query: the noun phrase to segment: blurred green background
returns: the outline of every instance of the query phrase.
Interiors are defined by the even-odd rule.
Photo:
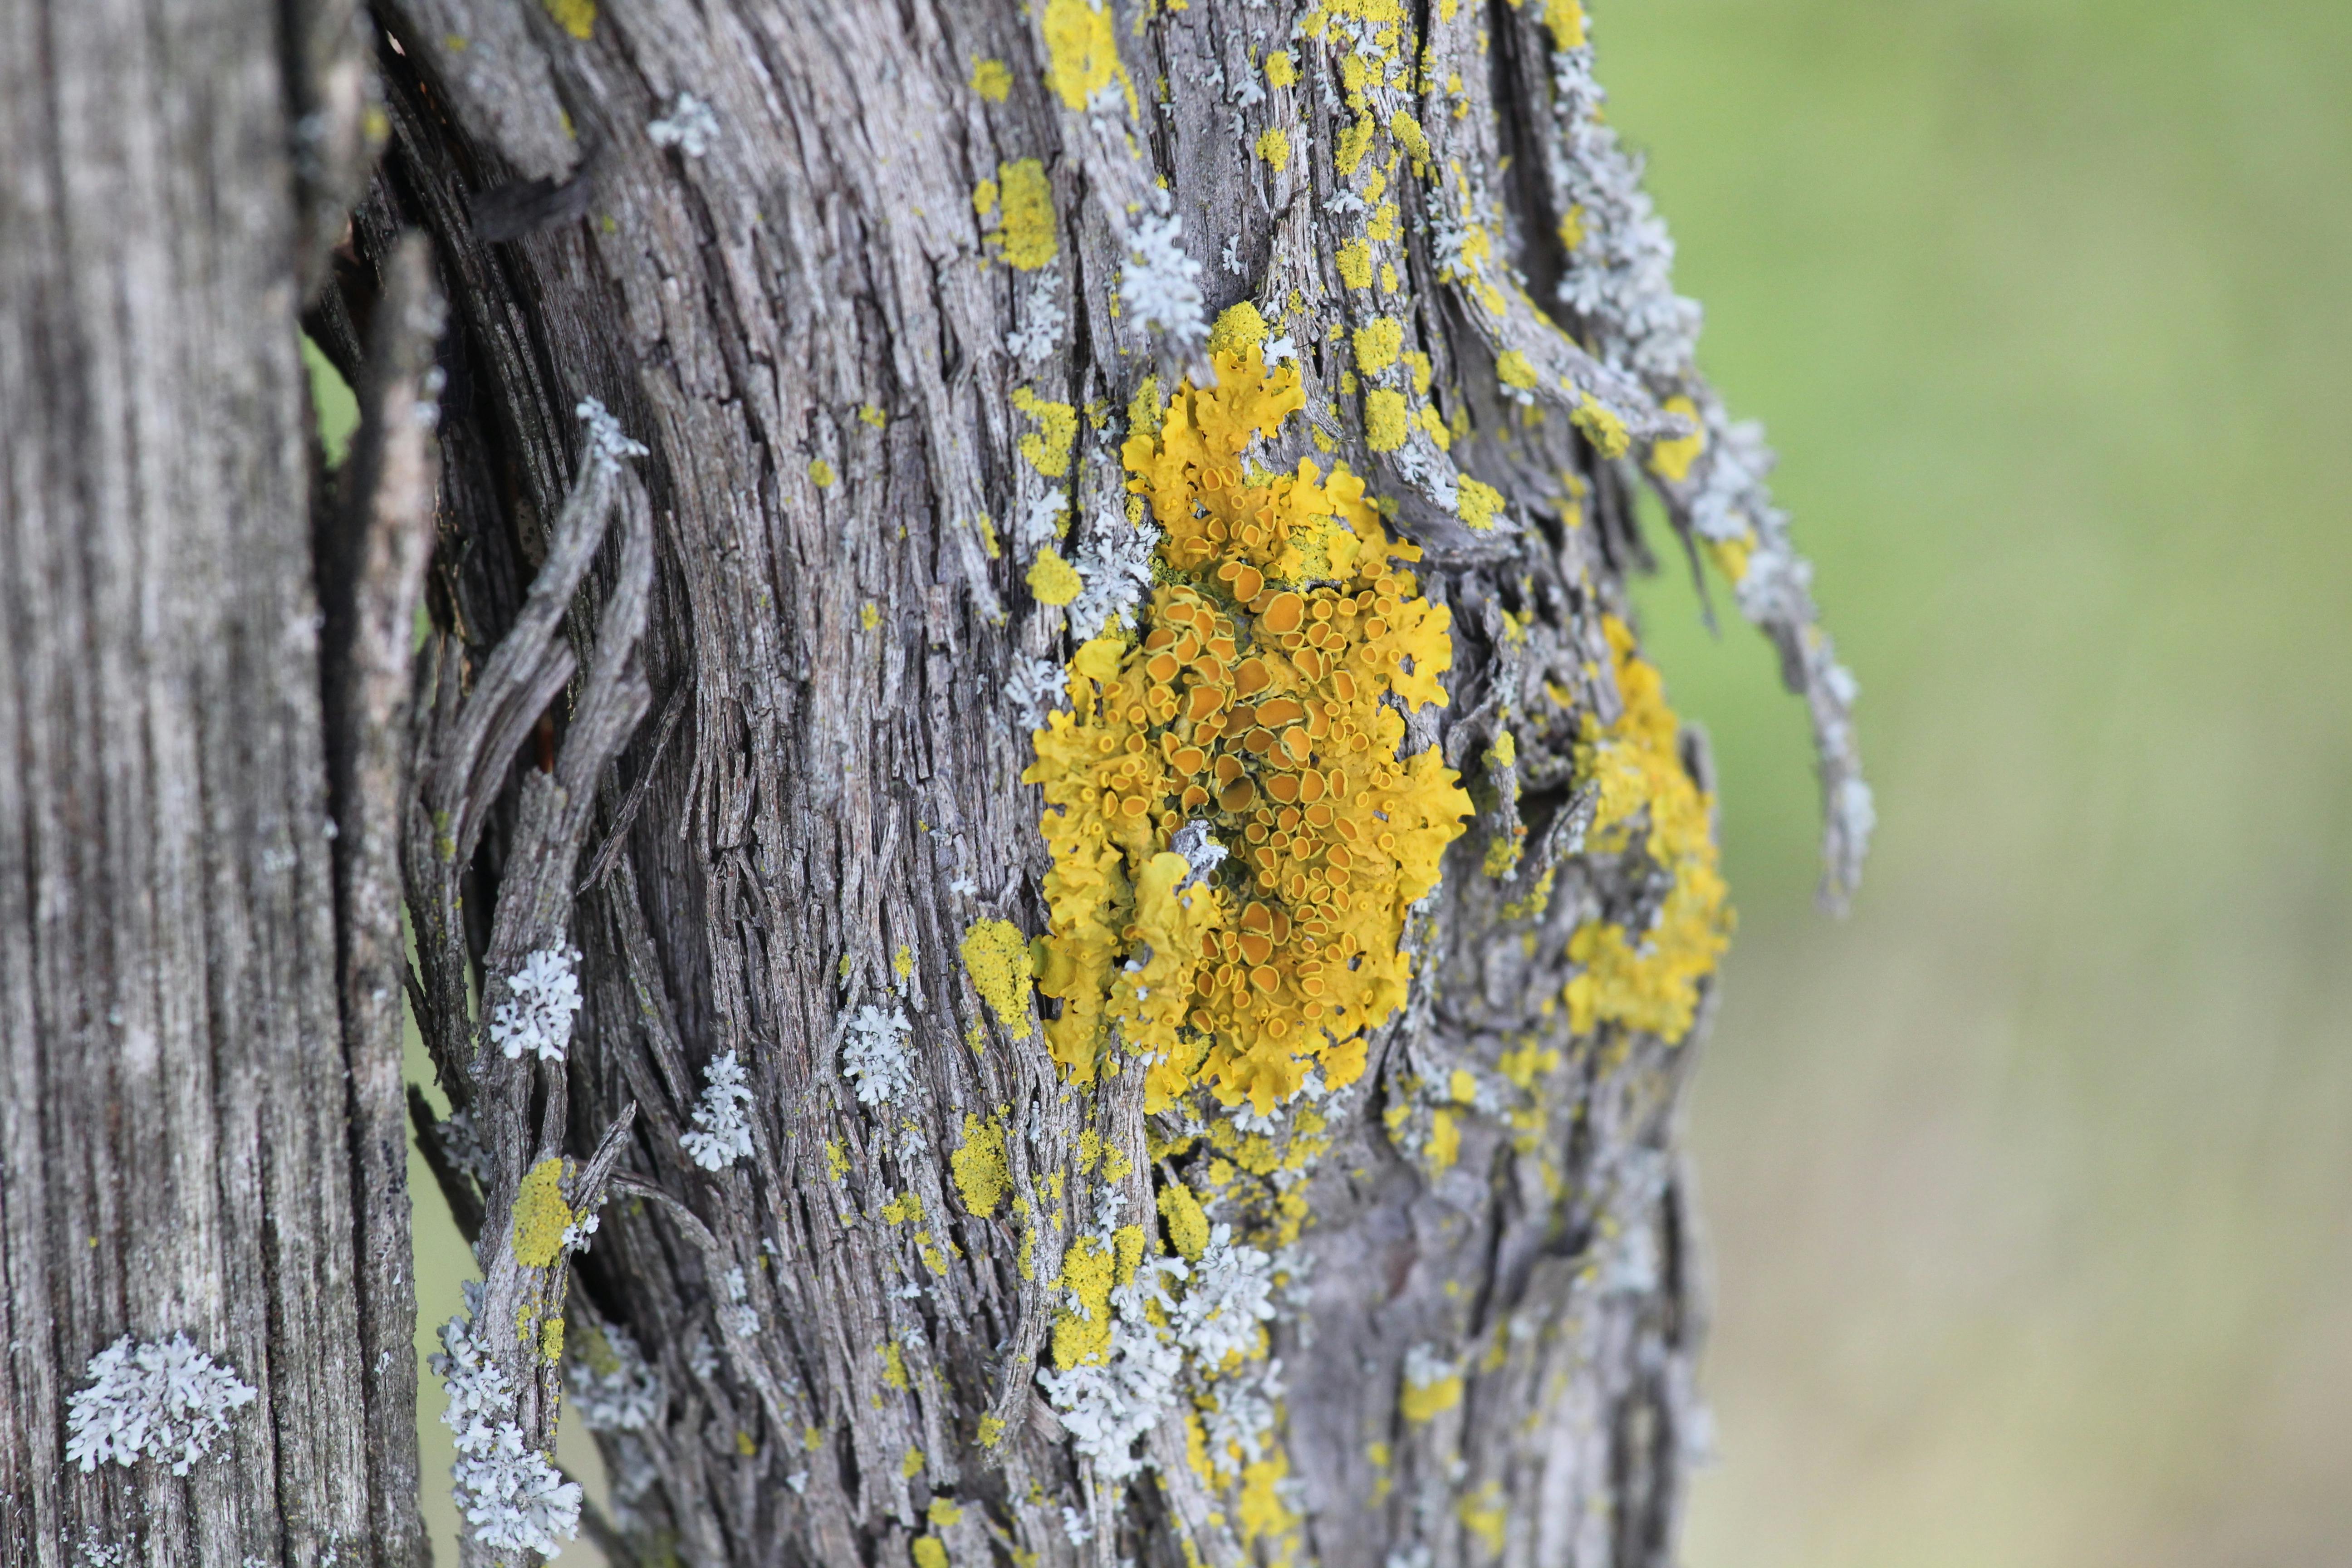
[[[1617,126],[1653,154],[1651,185],[1681,245],[1680,286],[1709,308],[1704,358],[1738,412],[1768,421],[1829,624],[1864,684],[1863,732],[1883,819],[1866,887],[1849,922],[1811,912],[1815,807],[1803,718],[1753,632],[1706,637],[1688,585],[1670,574],[1644,592],[1645,630],[1680,709],[1710,727],[1721,768],[1726,858],[1744,921],[1691,1112],[1718,1297],[1706,1373],[1721,1458],[1696,1480],[1685,1554],[1690,1568],[2271,1567],[2352,1555],[2352,4],[2333,0],[2226,5],[2181,0],[1629,0],[1601,6],[1594,33]],[[418,1168],[421,1322],[454,1311],[463,1253]],[[450,1454],[427,1379],[426,1475],[445,1478]],[[455,1521],[440,1482],[425,1488],[441,1560],[451,1562]],[[568,1429],[562,1458],[594,1480],[593,1451]]]
[[[1709,725],[1719,755],[1727,867],[1744,921],[1690,1110],[1718,1299],[1706,1373],[1721,1461],[1697,1479],[1685,1542],[1689,1568],[2320,1564],[2352,1553],[2352,4],[2136,0],[1652,0],[1594,6],[1612,122],[1652,153],[1651,185],[1680,243],[1679,285],[1708,308],[1703,357],[1738,412],[1767,420],[1828,622],[1863,684],[1862,731],[1883,821],[1865,889],[1844,924],[1810,911],[1813,814],[1803,721],[1753,632],[1707,638],[1684,583],[1653,584],[1644,625],[1679,708]]]

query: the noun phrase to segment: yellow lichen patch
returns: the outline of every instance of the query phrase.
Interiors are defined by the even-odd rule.
[[[1504,504],[1504,499],[1497,489],[1465,476],[1458,482],[1456,508],[1458,514],[1467,527],[1481,530],[1491,529]]]
[[[1402,325],[1395,317],[1381,316],[1351,332],[1357,371],[1367,376],[1378,375],[1398,363],[1402,342]]]
[[[992,238],[1001,246],[1003,258],[1009,265],[1023,270],[1035,270],[1050,263],[1058,252],[1052,190],[1041,161],[1032,157],[999,165],[999,183],[1003,210],[1001,226]]]
[[[1523,351],[1512,349],[1505,351],[1497,356],[1496,368],[1498,379],[1506,385],[1523,390],[1533,390],[1538,384],[1538,374]]]
[[[1678,1040],[1689,1032],[1700,984],[1727,948],[1733,922],[1711,826],[1712,800],[1699,790],[1679,758],[1679,722],[1664,700],[1663,682],[1654,666],[1635,656],[1632,631],[1621,619],[1603,619],[1624,713],[1604,730],[1587,713],[1578,772],[1597,783],[1601,793],[1589,841],[1602,854],[1638,849],[1674,879],[1647,932],[1630,932],[1619,923],[1595,919],[1582,923],[1571,937],[1567,955],[1582,969],[1569,984],[1565,994],[1573,1030],[1582,1035],[1607,1022]]]
[[[883,1381],[890,1388],[900,1391],[908,1391],[911,1385],[901,1347],[896,1341],[884,1342],[879,1348],[877,1352],[884,1365]]]
[[[1262,1459],[1244,1466],[1237,1513],[1241,1535],[1244,1543],[1289,1534],[1301,1521],[1283,1502],[1281,1484],[1290,1472],[1286,1452],[1277,1447]]]
[[[963,1510],[950,1499],[935,1498],[926,1510],[926,1520],[934,1527],[944,1530],[952,1527],[961,1521],[963,1516]]]
[[[977,1435],[978,1445],[984,1449],[993,1449],[1000,1442],[1006,1429],[1006,1424],[1001,1416],[991,1414],[982,1415],[978,1425]]]
[[[877,606],[873,601],[867,601],[860,608],[860,623],[863,629],[870,631],[878,626],[881,620],[881,616]]]
[[[1736,585],[1743,580],[1755,547],[1753,532],[1745,532],[1740,537],[1728,540],[1703,540],[1703,544],[1707,553],[1730,582]]]
[[[1403,394],[1391,389],[1381,388],[1370,391],[1364,399],[1366,442],[1373,451],[1393,451],[1402,447],[1408,436],[1407,408]]]
[[[543,0],[545,9],[551,18],[569,34],[578,39],[586,40],[592,37],[597,9],[593,0]]]
[[[1630,447],[1630,437],[1622,420],[1588,393],[1571,416],[1573,422],[1585,435],[1598,455],[1606,459],[1613,459],[1623,456]]]
[[[884,428],[887,422],[887,416],[882,408],[871,403],[860,405],[857,413],[859,419],[876,429]]]
[[[1412,161],[1415,175],[1425,178],[1430,171],[1431,149],[1417,118],[1401,108],[1391,115],[1389,123],[1390,132],[1404,149]]]
[[[1398,205],[1393,202],[1382,202],[1376,209],[1372,217],[1367,222],[1365,232],[1369,238],[1381,241],[1391,240],[1396,237],[1399,216]]]
[[[909,1189],[885,1205],[881,1211],[881,1218],[894,1224],[907,1223],[921,1218],[922,1204],[919,1194]]]
[[[1108,1361],[1111,1331],[1109,1294],[1114,1285],[1114,1257],[1094,1237],[1080,1237],[1070,1246],[1063,1259],[1061,1284],[1073,1300],[1057,1313],[1053,1329],[1053,1354],[1056,1365],[1065,1369]]]
[[[1500,1556],[1506,1546],[1507,1515],[1498,1481],[1489,1480],[1475,1492],[1460,1500],[1456,1506],[1457,1516],[1468,1531],[1478,1539],[1489,1556]]]
[[[1557,234],[1564,248],[1571,252],[1580,247],[1586,236],[1583,221],[1585,210],[1581,204],[1571,206],[1561,218],[1557,227]]]
[[[923,1473],[926,1462],[926,1457],[922,1449],[910,1447],[902,1458],[901,1468],[902,1478],[910,1479]]]
[[[561,1157],[551,1157],[533,1166],[521,1179],[512,1211],[513,1247],[517,1260],[526,1267],[545,1268],[554,1264],[561,1251],[564,1233],[577,1217],[562,1193],[562,1163]]]
[[[836,475],[831,464],[824,458],[819,458],[810,461],[807,470],[810,479],[820,489],[829,488],[835,482]]]
[[[924,1535],[915,1539],[911,1544],[910,1552],[913,1568],[950,1568],[950,1559],[945,1543],[935,1535]]]
[[[1586,40],[1586,24],[1580,0],[1545,0],[1543,22],[1551,33],[1555,48],[1560,50],[1580,47]]]
[[[999,1122],[984,1121],[974,1113],[965,1113],[962,1143],[949,1159],[953,1180],[968,1211],[983,1219],[991,1216],[1003,1200],[1012,1182],[1005,1150],[1005,1130]]]
[[[1115,79],[1127,79],[1117,52],[1111,12],[1108,5],[1098,10],[1085,0],[1047,0],[1042,26],[1049,57],[1047,81],[1068,110],[1084,110],[1094,96]]]
[[[1043,475],[1054,479],[1067,475],[1076,428],[1076,411],[1073,405],[1043,400],[1029,387],[1020,387],[1012,395],[1013,405],[1034,422],[1037,428],[1023,436],[1017,444],[1020,454]]]
[[[1450,1373],[1424,1384],[1406,1383],[1400,1397],[1400,1411],[1408,1420],[1416,1424],[1425,1423],[1460,1404],[1465,1388],[1460,1374]]]
[[[1440,1110],[1433,1113],[1431,1131],[1423,1152],[1431,1173],[1435,1173],[1449,1170],[1457,1163],[1459,1155],[1459,1130],[1455,1115],[1451,1110]]]
[[[1170,1241],[1181,1256],[1189,1260],[1198,1259],[1206,1248],[1212,1230],[1196,1195],[1180,1182],[1160,1185],[1155,1197],[1158,1210],[1167,1226]]]
[[[985,100],[1003,103],[1008,96],[1012,80],[1011,71],[1003,60],[995,58],[979,58],[974,61],[970,79],[970,86]]]
[[[996,179],[983,179],[973,188],[972,202],[975,213],[985,221],[995,213],[999,203],[1000,188]]]
[[[1262,349],[1269,328],[1262,314],[1252,301],[1243,300],[1228,308],[1219,315],[1208,336],[1206,346],[1209,353],[1239,355]],[[1157,435],[1156,407],[1150,429],[1151,434]]]
[[[829,1177],[837,1183],[845,1175],[849,1168],[849,1160],[844,1144],[838,1140],[831,1140],[824,1146]]]
[[[1349,289],[1367,289],[1371,284],[1371,267],[1369,247],[1364,240],[1355,239],[1344,243],[1336,254],[1336,264],[1344,283]]]
[[[1031,975],[1030,946],[1016,926],[1003,920],[982,920],[969,928],[958,948],[969,979],[1002,1025],[1016,1039],[1028,1039],[1031,1034],[1027,993]]]
[[[1041,603],[1057,606],[1068,605],[1077,597],[1084,585],[1076,569],[1048,544],[1041,549],[1027,575],[1027,582],[1034,596]]]
[[[1129,1047],[1151,1055],[1146,1109],[1159,1109],[1198,1083],[1229,1106],[1248,1100],[1262,1113],[1289,1098],[1317,1063],[1332,1088],[1361,1074],[1365,1032],[1402,1005],[1410,963],[1396,949],[1406,908],[1434,885],[1439,857],[1472,807],[1433,750],[1399,760],[1404,720],[1388,695],[1412,706],[1446,700],[1439,678],[1451,664],[1450,613],[1421,597],[1407,563],[1419,549],[1390,539],[1356,476],[1303,461],[1294,475],[1246,469],[1240,456],[1254,437],[1274,434],[1303,401],[1295,368],[1268,371],[1255,353],[1213,355],[1214,387],[1181,386],[1152,433],[1131,434],[1122,457],[1162,530],[1163,581],[1144,609],[1139,644],[1102,637],[1081,647],[1069,668],[1071,706],[1034,733],[1037,760],[1023,777],[1045,786],[1051,918],[1039,988],[1063,1004],[1046,1033],[1053,1054],[1077,1081],[1092,1081],[1105,1017],[1116,1018]],[[1204,821],[1237,861],[1213,881],[1197,881],[1169,839],[1187,821]]]
[[[559,1316],[547,1319],[541,1326],[540,1349],[544,1361],[551,1366],[560,1364],[562,1357],[565,1333],[565,1321]]]
[[[902,943],[895,950],[892,961],[893,973],[902,984],[912,976],[914,966],[913,953],[909,945]]]
[[[1291,142],[1286,135],[1279,127],[1266,129],[1254,143],[1256,156],[1278,173],[1286,170],[1291,154]]]
[[[1287,51],[1276,51],[1266,55],[1263,68],[1265,76],[1269,87],[1281,88],[1293,86],[1297,79],[1296,64],[1292,56]]]
[[[1690,468],[1705,447],[1706,438],[1696,405],[1689,398],[1678,395],[1666,399],[1661,405],[1664,411],[1684,416],[1694,427],[1692,436],[1659,440],[1652,445],[1649,465],[1654,471],[1672,483],[1681,483],[1687,478]]]

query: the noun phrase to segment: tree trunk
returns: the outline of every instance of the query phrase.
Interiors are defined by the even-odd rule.
[[[337,864],[343,945],[268,971],[341,983],[358,1156],[298,1201],[388,1215],[399,1173],[382,1142],[385,869],[395,834],[416,952],[405,986],[454,1113],[411,1112],[483,1276],[442,1342],[470,1563],[520,1561],[584,1527],[620,1562],[1664,1564],[1702,1414],[1690,1377],[1703,1311],[1675,1116],[1727,931],[1703,741],[1678,726],[1632,633],[1625,574],[1647,566],[1634,491],[1653,490],[1694,571],[1711,560],[1812,710],[1829,809],[1827,901],[1851,889],[1868,825],[1849,699],[1762,478],[1770,459],[1692,369],[1696,311],[1668,287],[1669,246],[1607,127],[1576,0],[909,4],[389,0],[376,10],[386,151],[308,326],[377,410],[316,554],[328,624],[325,734],[284,766],[382,830]],[[415,499],[430,483],[419,351],[436,326],[407,230],[424,231],[451,315],[439,362],[437,538],[413,721],[389,702]],[[300,597],[285,542],[215,552],[184,668],[225,660],[265,583]],[[94,781],[128,776],[60,740],[68,711],[125,723],[156,691],[26,702],[50,621],[12,598],[10,701]],[[614,1487],[605,1518],[543,1458],[566,1413],[597,1429]],[[293,461],[290,379],[238,430]],[[282,320],[293,262],[267,300],[221,301],[215,321]],[[342,1293],[270,1276],[301,1311],[350,1311]],[[48,522],[10,533],[19,558],[84,538]],[[238,868],[227,815],[186,851]],[[11,1268],[25,1158],[9,1133]],[[220,1192],[287,1226],[269,1196],[224,1180]],[[382,1331],[366,1290],[342,1343]],[[163,1059],[223,1059],[223,1034]],[[325,211],[309,175],[283,212]]]
[[[269,6],[227,0],[0,5],[0,1318],[9,1353],[0,1385],[0,1563],[410,1563],[423,1539],[415,1493],[414,1311],[400,1096],[399,901],[391,829],[401,793],[375,740],[404,705],[430,455],[393,377],[370,391],[381,505],[317,508],[333,580],[313,583],[310,413],[297,338],[301,280],[320,277],[362,167],[369,47],[350,6],[311,5],[289,32]],[[387,283],[423,310],[421,254]],[[404,355],[391,341],[375,356],[388,377]]]

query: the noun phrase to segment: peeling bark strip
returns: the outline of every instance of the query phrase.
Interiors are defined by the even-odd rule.
[[[387,331],[372,401],[375,474],[341,529],[322,498],[320,544],[352,543],[314,580],[309,400],[297,344],[298,279],[320,269],[362,166],[368,45],[347,5],[310,7],[290,38],[276,6],[235,0],[72,3],[0,6],[0,1563],[397,1563],[417,1544],[407,1233],[398,1115],[397,906],[371,828],[405,793],[366,731],[402,701],[429,452],[415,419],[417,329]],[[394,285],[401,309],[423,309],[422,276]],[[329,709],[359,731],[330,744]],[[350,612],[322,637],[322,599]]]
[[[1825,899],[1851,890],[1868,824],[1842,671],[1818,628],[1755,434],[1731,423],[1692,363],[1697,310],[1671,293],[1669,243],[1598,110],[1587,21],[1574,0],[1194,0],[1187,6],[385,0],[383,103],[394,137],[316,330],[352,364],[399,230],[428,232],[453,308],[440,520],[404,860],[419,961],[412,997],[457,1114],[418,1129],[485,1276],[446,1344],[475,1562],[542,1551],[583,1507],[546,1462],[563,1386],[605,1447],[615,1514],[578,1525],[648,1563],[1666,1563],[1700,1413],[1690,1378],[1702,1310],[1674,1117],[1729,929],[1703,744],[1678,724],[1630,623],[1637,486],[1658,492],[1691,560],[1722,572],[1812,710],[1829,809]]]

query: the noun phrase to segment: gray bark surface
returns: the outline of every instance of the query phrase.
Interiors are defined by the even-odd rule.
[[[352,508],[353,562],[375,563],[337,595],[370,626],[322,629],[312,558],[313,441],[298,335],[299,279],[320,275],[361,171],[368,56],[350,7],[320,6],[290,34],[271,6],[222,1],[76,4],[0,6],[0,1563],[408,1563],[422,1541],[415,1502],[411,1266],[399,1099],[398,884],[367,824],[404,794],[353,731],[405,705],[408,641],[396,556],[433,493],[422,442],[394,438],[384,469],[405,479],[406,497]],[[255,1392],[183,1476],[163,1458],[68,1464],[68,1410],[93,1357],[125,1336],[146,1345],[185,1340]],[[404,420],[392,348],[371,411]],[[331,793],[330,751],[347,763]]]

